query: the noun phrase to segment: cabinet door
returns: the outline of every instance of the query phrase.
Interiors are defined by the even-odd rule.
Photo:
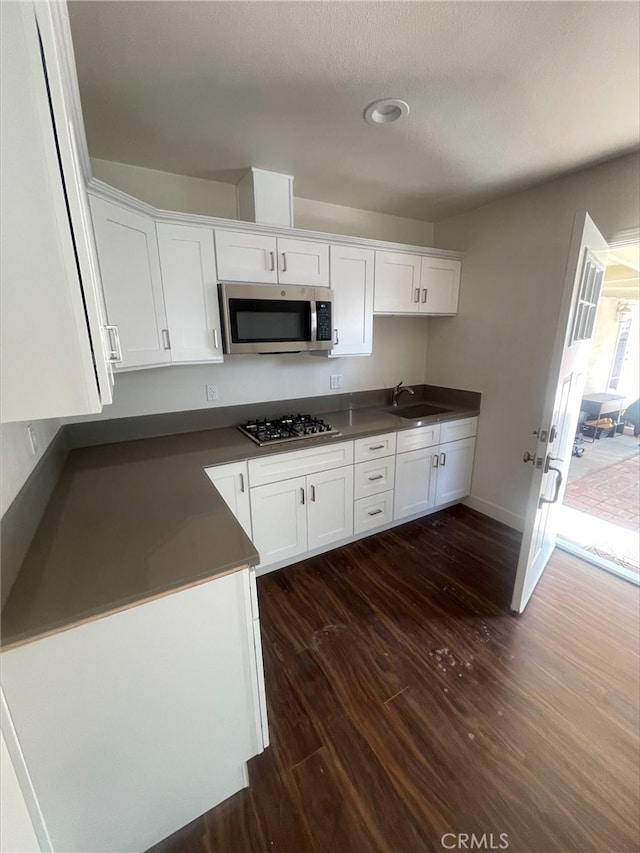
[[[247,463],[243,461],[234,463],[206,468],[205,472],[216,487],[227,505],[241,525],[248,537],[252,537],[250,504],[248,484]]]
[[[465,497],[470,493],[471,482],[475,445],[475,437],[439,445],[439,462],[435,503],[439,505]]]
[[[116,367],[122,369],[167,364],[171,360],[155,226],[153,219],[100,198],[91,197],[90,202],[107,313],[108,323],[117,327],[122,360]]]
[[[278,279],[278,273],[276,261],[276,238],[264,235],[240,232],[221,231],[215,230],[215,240],[218,280],[225,281],[239,281],[277,283]]]
[[[436,489],[436,462],[438,447],[412,451],[396,455],[395,491],[394,500],[394,520],[396,520],[426,511],[435,505]]]
[[[394,252],[387,252],[375,251],[375,278],[374,313],[418,313],[420,308],[420,288],[421,256]]]
[[[375,251],[344,246],[332,245],[330,249],[330,280],[333,293],[333,346],[331,352],[332,356],[357,355],[370,355],[372,350],[373,303]]]
[[[456,314],[458,310],[458,302],[461,271],[461,261],[453,259],[422,257],[421,276],[420,312],[431,314]]]
[[[277,242],[278,260],[278,281],[283,284],[293,284],[315,286],[329,286],[329,245],[317,242],[285,238],[278,238]]]
[[[307,480],[308,508],[307,514],[308,522],[308,549],[312,550],[349,537],[353,535],[353,465],[308,476]]]
[[[66,169],[73,154],[64,111],[60,115],[60,74],[50,52],[51,32],[45,24],[51,10],[42,3],[37,12],[42,15],[39,34],[33,3],[1,3],[0,83],[2,184],[0,218],[1,235],[0,270],[0,313],[2,348],[0,363],[0,416],[3,422],[79,415],[100,412],[103,402],[109,402],[110,384],[98,327],[92,329],[92,292],[83,293],[86,267],[82,232],[76,246],[74,229],[82,224],[75,216],[79,201],[74,192],[84,193],[84,186],[74,186]],[[69,211],[64,192],[69,178]],[[97,374],[104,379],[104,390],[96,381]]]
[[[261,566],[267,566],[303,553],[307,550],[307,510],[306,477],[297,478],[256,487],[250,490],[251,512],[253,523],[253,541],[259,553]]]
[[[172,362],[219,362],[223,361],[213,234],[212,229],[159,223],[156,226],[168,327],[169,331]]]

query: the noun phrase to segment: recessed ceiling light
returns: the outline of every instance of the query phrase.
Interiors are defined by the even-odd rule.
[[[392,98],[386,98],[375,101],[368,106],[364,113],[364,117],[367,122],[371,124],[384,124],[394,122],[407,116],[410,110],[409,105],[403,100]]]

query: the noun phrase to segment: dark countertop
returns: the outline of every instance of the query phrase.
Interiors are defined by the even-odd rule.
[[[215,577],[242,566],[258,564],[260,556],[203,470],[208,466],[310,447],[319,444],[411,428],[418,425],[379,408],[363,408],[324,414],[325,419],[342,432],[340,436],[313,438],[260,448],[232,426],[72,450],[2,613],[2,648],[17,645]],[[421,423],[450,420],[477,415],[479,410],[459,407],[443,416],[426,418]]]

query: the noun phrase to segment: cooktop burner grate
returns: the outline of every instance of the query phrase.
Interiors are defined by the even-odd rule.
[[[309,415],[291,414],[275,419],[262,419],[250,420],[245,424],[237,426],[239,430],[260,446],[303,439],[318,435],[340,435],[339,431],[319,418]]]

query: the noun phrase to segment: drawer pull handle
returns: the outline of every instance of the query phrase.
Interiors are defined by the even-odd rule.
[[[377,445],[371,446],[370,445],[368,449],[372,451],[386,448],[384,444],[379,444]]]
[[[375,516],[383,513],[383,510],[379,508],[380,509],[372,510],[374,511],[369,511],[368,514],[370,516]]]
[[[376,481],[384,478],[384,475],[380,474],[373,476],[369,476],[368,479],[370,481]]]

